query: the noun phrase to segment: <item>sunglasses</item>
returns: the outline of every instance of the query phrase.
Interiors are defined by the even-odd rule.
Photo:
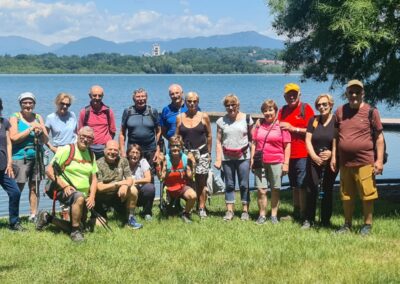
[[[191,104],[192,103],[196,103],[199,101],[195,100],[187,100],[187,103]]]
[[[320,106],[327,107],[329,104],[327,102],[323,102],[325,103],[317,103],[317,108],[322,107]]]
[[[61,102],[60,105],[60,106],[64,106],[69,107],[72,105],[69,103],[65,103]]]

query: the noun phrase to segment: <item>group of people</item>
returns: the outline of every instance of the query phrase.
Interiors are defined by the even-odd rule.
[[[125,109],[123,113],[118,140],[113,140],[117,131],[113,110],[103,103],[104,91],[101,86],[92,86],[89,91],[90,104],[81,110],[78,119],[69,108],[73,102],[73,96],[61,92],[55,99],[56,111],[44,118],[34,112],[36,97],[30,92],[22,93],[18,98],[21,109],[8,119],[0,117],[0,183],[9,195],[10,230],[23,230],[19,220],[19,200],[22,189],[28,182],[31,213],[29,219],[36,222],[36,229],[41,230],[51,222],[69,233],[73,241],[84,240],[83,230],[107,219],[107,210],[112,207],[125,223],[133,229],[143,228],[136,218],[136,207],[143,207],[141,213],[144,220],[151,221],[155,194],[154,179],[156,175],[164,187],[169,199],[186,201],[180,218],[187,223],[192,222],[191,214],[195,205],[200,218],[207,218],[207,179],[211,165],[212,135],[210,117],[199,108],[200,96],[195,92],[188,92],[185,97],[181,85],[173,84],[169,88],[171,103],[159,112],[147,103],[147,91],[141,88],[132,92],[133,105]],[[372,224],[373,202],[378,196],[374,176],[382,173],[384,146],[382,127],[378,111],[363,101],[364,87],[361,81],[352,80],[347,83],[346,96],[349,102],[333,111],[334,102],[330,94],[320,94],[315,101],[316,116],[310,105],[301,101],[300,86],[293,83],[285,84],[283,94],[287,104],[280,108],[271,98],[261,104],[261,118],[254,120],[251,116],[240,111],[240,101],[235,94],[227,94],[222,101],[227,113],[216,121],[215,154],[214,167],[224,172],[226,212],[223,219],[228,222],[234,218],[235,193],[237,177],[242,207],[240,219],[245,221],[250,219],[249,173],[254,172],[259,214],[255,224],[263,224],[269,220],[275,225],[284,219],[293,218],[301,222],[303,230],[316,225],[316,203],[321,198],[321,214],[319,220],[322,226],[329,226],[332,213],[332,192],[335,179],[340,169],[340,195],[343,202],[345,221],[338,233],[351,231],[355,197],[357,191],[363,201],[364,223],[360,231],[364,235],[370,232]],[[47,194],[53,199],[53,212],[38,211],[39,188],[44,169],[42,158],[44,144],[55,154],[46,171],[49,181],[46,185]],[[288,175],[293,195],[294,214],[278,218],[282,175]],[[54,204],[57,199],[69,212],[65,221],[56,217]],[[267,218],[267,190],[271,191],[271,215]],[[168,141],[166,150],[163,137]]]

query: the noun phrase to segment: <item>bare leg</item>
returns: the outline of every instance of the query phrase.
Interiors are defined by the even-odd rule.
[[[275,216],[276,217],[277,215],[280,202],[280,189],[275,189],[275,188],[271,190],[271,216]]]
[[[206,187],[207,181],[207,175],[205,174],[196,174],[196,189],[197,199],[199,206],[200,209],[204,209],[206,207],[207,195],[207,185]]]
[[[125,201],[126,199],[126,209],[128,216],[127,216],[128,218],[131,213],[133,215],[137,205],[138,197],[138,189],[134,186],[132,186],[128,189],[126,198],[124,199],[121,198],[121,201]]]
[[[32,215],[36,215],[37,213],[38,204],[39,200],[39,194],[40,196],[39,189],[37,192],[36,188],[36,184],[35,181],[31,181],[30,183],[29,181],[29,192],[30,210]],[[38,186],[40,189],[40,182],[38,182]]]
[[[267,190],[265,189],[258,189],[258,197],[257,201],[259,209],[259,216],[266,216],[267,200]]]
[[[78,227],[80,224],[82,218],[83,210],[85,205],[85,201],[83,197],[81,196],[80,196],[71,207],[71,223],[72,227]]]
[[[374,200],[364,200],[363,202],[363,206],[364,222],[365,224],[372,225],[373,214],[374,206]]]
[[[186,213],[190,213],[194,206],[197,198],[196,193],[192,188],[188,188],[190,189],[186,190],[183,196],[186,201],[185,207],[185,211]]]

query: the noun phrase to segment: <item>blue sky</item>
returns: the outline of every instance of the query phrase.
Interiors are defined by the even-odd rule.
[[[205,36],[245,31],[254,31],[273,37],[277,37],[271,26],[271,17],[265,0],[110,0],[88,1],[69,0],[61,1],[39,0],[0,0],[0,36],[16,35],[33,39],[45,44],[64,43],[88,36],[96,36],[108,40],[119,42],[147,39],[169,39],[183,37]]]

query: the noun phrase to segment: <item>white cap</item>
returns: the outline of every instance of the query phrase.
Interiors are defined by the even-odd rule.
[[[18,98],[18,100],[21,104],[21,100],[22,101],[26,99],[30,99],[34,101],[34,103],[36,103],[36,99],[33,93],[29,92],[23,92],[25,93],[21,93]]]

